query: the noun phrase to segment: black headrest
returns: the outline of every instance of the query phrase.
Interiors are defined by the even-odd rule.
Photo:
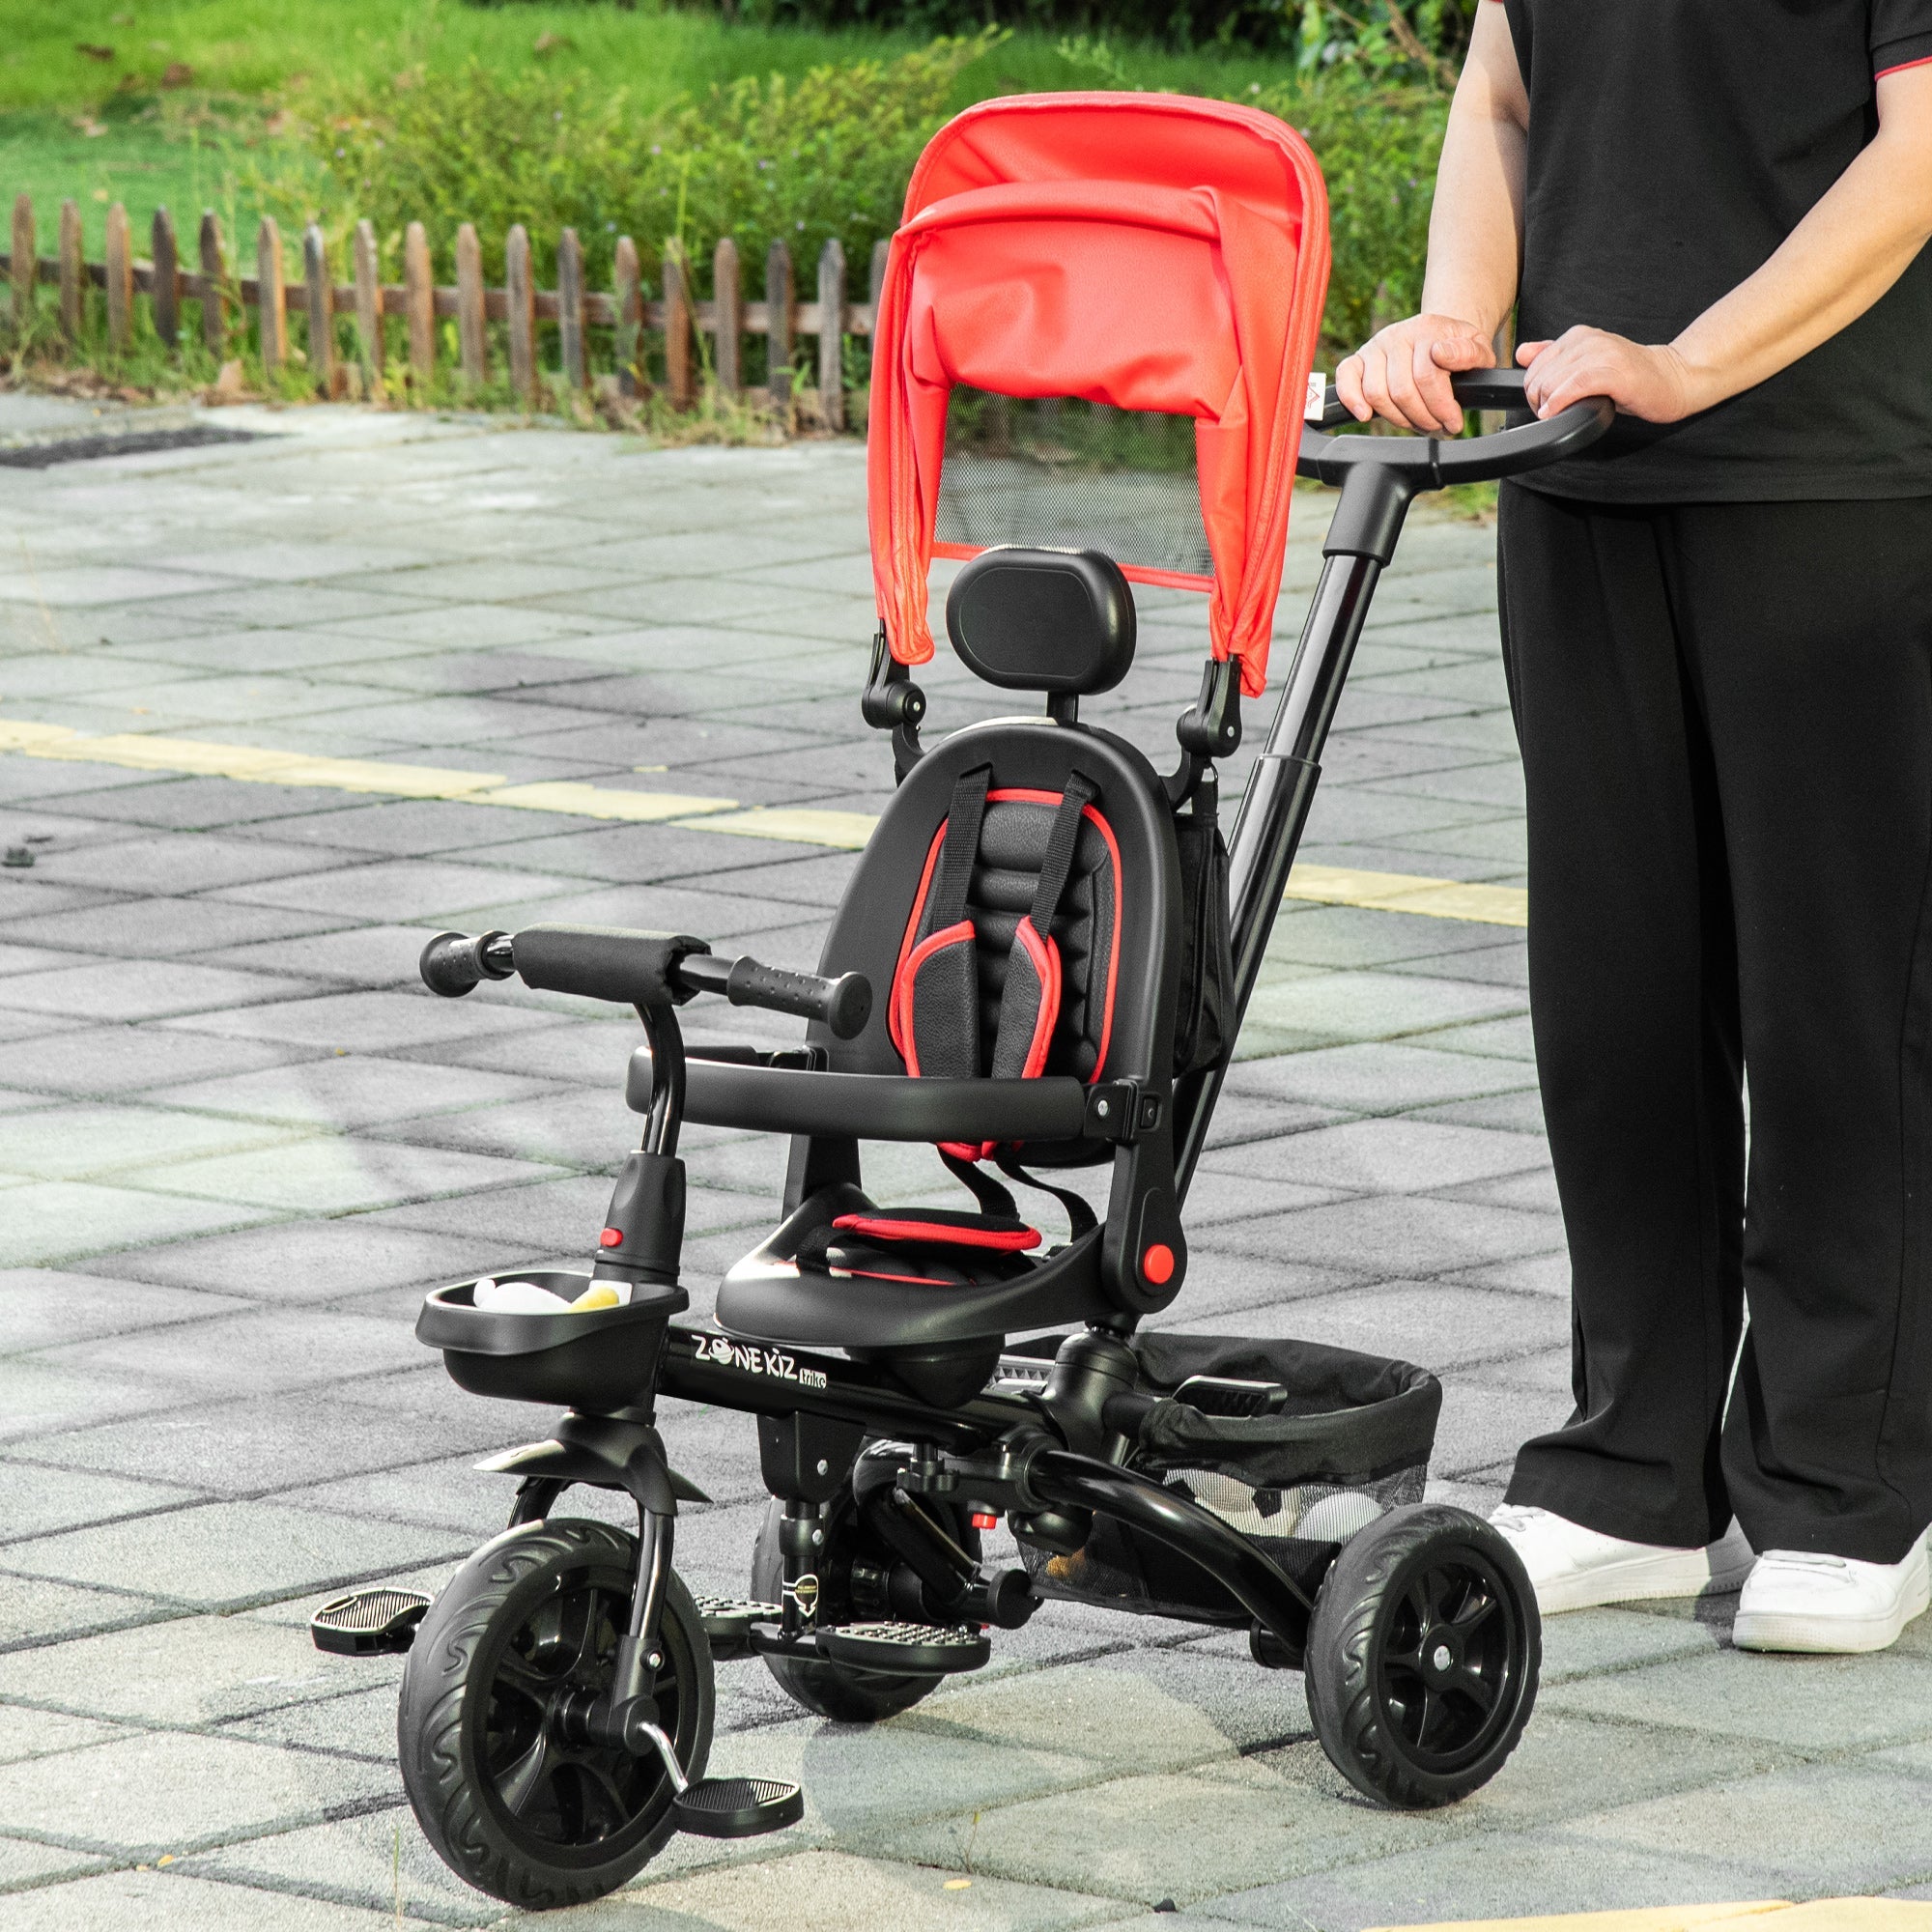
[[[1133,661],[1137,617],[1130,589],[1119,566],[1099,552],[1001,547],[988,550],[965,565],[953,582],[947,600],[947,629],[957,654],[976,674],[998,687],[1060,694],[1093,694],[1111,689],[1124,677]]]

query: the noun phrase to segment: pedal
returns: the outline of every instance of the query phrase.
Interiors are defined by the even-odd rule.
[[[353,1656],[407,1654],[432,1599],[421,1593],[389,1588],[354,1590],[323,1605],[311,1618],[310,1634],[315,1647],[325,1652]]]
[[[803,1789],[795,1783],[753,1777],[708,1777],[692,1783],[672,1800],[672,1813],[678,1829],[694,1834],[716,1838],[741,1838],[771,1833],[798,1823],[804,1814]]]
[[[990,1642],[983,1634],[965,1628],[889,1622],[874,1622],[819,1629],[816,1639],[818,1651],[825,1659],[856,1667],[898,1674],[943,1674],[973,1670],[984,1664],[990,1657]]]
[[[781,1615],[781,1606],[776,1603],[705,1596],[697,1596],[695,1601],[705,1634],[714,1642],[747,1643],[756,1624],[779,1621]]]

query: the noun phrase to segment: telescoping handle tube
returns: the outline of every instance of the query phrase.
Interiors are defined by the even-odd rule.
[[[530,986],[647,1009],[682,1004],[700,992],[723,995],[735,1005],[755,1007],[823,1023],[838,1038],[857,1037],[870,1018],[872,995],[868,980],[856,972],[831,979],[772,968],[747,956],[728,960],[711,954],[702,939],[585,926],[537,925],[512,935],[497,930],[474,936],[451,932],[436,935],[423,950],[419,971],[426,986],[446,998],[466,995],[485,979],[501,980],[515,974]]]

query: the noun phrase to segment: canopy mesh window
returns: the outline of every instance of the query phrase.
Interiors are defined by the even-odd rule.
[[[1124,568],[1209,582],[1214,570],[1201,507],[1192,418],[1065,399],[1018,399],[959,385],[951,392],[934,545],[940,555],[1004,544],[1100,551]]]

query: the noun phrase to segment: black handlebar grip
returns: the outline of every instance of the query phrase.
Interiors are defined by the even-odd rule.
[[[863,1032],[870,1016],[873,992],[865,975],[853,971],[834,980],[769,967],[748,956],[738,959],[731,967],[724,988],[732,1004],[751,1005],[822,1022],[839,1039],[851,1039]]]
[[[508,977],[512,967],[490,956],[507,936],[497,930],[473,937],[453,931],[438,934],[425,947],[419,959],[419,974],[427,988],[445,998],[466,995],[486,978],[496,980]]]

